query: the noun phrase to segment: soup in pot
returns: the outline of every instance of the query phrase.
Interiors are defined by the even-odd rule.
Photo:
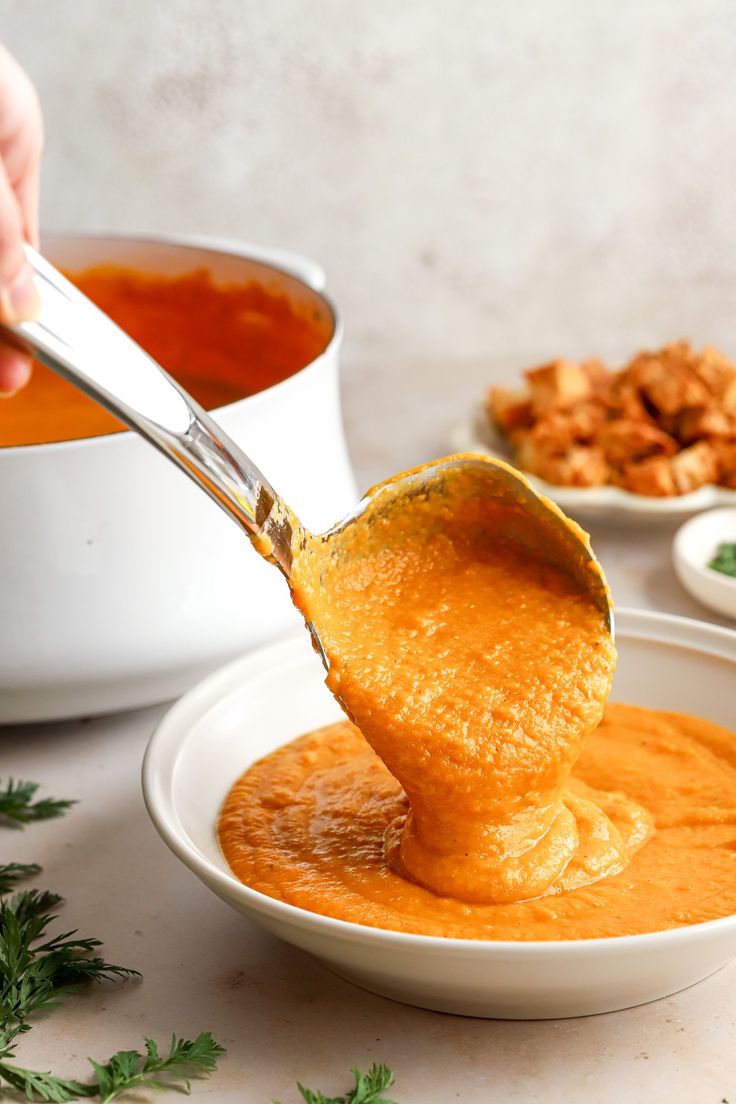
[[[289,377],[323,353],[335,328],[329,310],[296,305],[283,290],[257,282],[219,285],[205,268],[180,275],[153,275],[118,266],[102,266],[67,276],[177,380],[207,410],[216,409],[263,390]],[[35,364],[31,382],[14,396],[0,402],[0,447],[45,443],[105,435],[121,431],[126,427],[94,401],[43,365]]]

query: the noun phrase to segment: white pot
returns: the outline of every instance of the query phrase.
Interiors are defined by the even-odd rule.
[[[259,559],[242,532],[199,490],[155,450],[131,433],[85,440],[0,449],[0,723],[37,721],[132,708],[172,697],[227,658],[275,638],[299,623],[280,573]],[[320,292],[325,277],[315,263],[286,253],[199,239],[136,239],[101,236],[48,236],[43,250],[54,264],[76,271],[97,263],[117,263],[156,273],[179,273],[205,266],[222,282],[272,278],[281,269],[280,283],[297,302],[314,299],[336,319],[333,337],[322,355],[287,380],[217,411],[213,416],[263,471],[308,527],[322,531],[346,513],[357,498],[343,433],[338,390],[338,356],[342,327],[331,303]]]

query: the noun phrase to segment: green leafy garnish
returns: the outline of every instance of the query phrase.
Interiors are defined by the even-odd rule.
[[[223,1049],[206,1031],[191,1041],[173,1036],[167,1054],[160,1054],[155,1040],[145,1038],[145,1052],[119,1051],[103,1064],[88,1059],[96,1077],[89,1084],[58,1077],[51,1073],[25,1069],[12,1061],[19,1037],[31,1029],[30,1018],[34,1013],[52,1008],[90,982],[113,981],[140,976],[135,970],[109,963],[95,952],[102,942],[93,938],[78,938],[75,930],[49,938],[46,931],[56,918],[53,911],[63,900],[56,893],[34,889],[6,896],[18,883],[41,872],[38,864],[0,863],[0,1097],[3,1084],[25,1095],[27,1100],[59,1104],[81,1098],[100,1097],[107,1103],[130,1088],[159,1088],[189,1092],[190,1078],[211,1074]],[[38,783],[9,780],[4,790],[0,789],[0,823],[16,826],[61,815],[75,802],[50,799],[34,800]]]
[[[119,979],[138,975],[136,971],[110,963],[92,952],[101,945],[99,940],[75,938],[76,932],[67,932],[45,940],[48,927],[56,917],[47,911],[61,902],[59,895],[36,890],[22,892],[0,902],[0,1079],[4,1076],[3,1061],[12,1054],[14,1038],[29,1029],[28,1019],[33,1013],[54,1006],[88,982]]]
[[[78,1082],[61,1078],[46,1072],[33,1071],[4,1063],[0,1065],[0,1080],[3,1080],[19,1092],[23,1092],[29,1101],[46,1101],[56,1104],[94,1095],[90,1088]]]
[[[707,565],[712,569],[732,577],[736,577],[736,542],[723,542],[718,547],[715,555]]]
[[[76,802],[46,798],[34,802],[33,799],[39,787],[38,783],[20,780],[15,782],[11,777],[0,791],[0,820],[10,823],[21,824],[58,817],[68,810]]]
[[[33,863],[28,864],[12,863],[0,864],[0,897],[13,889],[19,882],[32,877],[40,873],[42,868],[37,864]]]
[[[387,1066],[374,1063],[366,1075],[356,1068],[351,1071],[355,1080],[355,1086],[345,1094],[338,1097],[327,1097],[321,1092],[308,1089],[299,1082],[297,1086],[305,1104],[397,1104],[382,1094],[394,1084],[394,1074]]]
[[[192,1041],[172,1037],[168,1053],[161,1056],[154,1040],[145,1038],[145,1053],[137,1051],[118,1051],[104,1065],[88,1058],[96,1079],[90,1083],[81,1083],[3,1063],[0,1067],[1,1076],[14,1088],[25,1093],[28,1100],[38,1100],[60,1104],[81,1098],[100,1097],[103,1104],[107,1104],[125,1091],[138,1088],[154,1088],[189,1093],[191,1078],[209,1075],[215,1069],[218,1058],[225,1051],[214,1040],[209,1032],[203,1032]]]
[[[211,1032],[203,1032],[191,1041],[172,1036],[168,1054],[161,1055],[154,1040],[145,1038],[145,1054],[135,1051],[119,1051],[103,1066],[89,1058],[97,1079],[92,1091],[106,1104],[124,1091],[134,1088],[174,1089],[185,1092],[190,1092],[190,1078],[209,1075],[216,1068],[217,1060],[224,1050],[212,1037]]]

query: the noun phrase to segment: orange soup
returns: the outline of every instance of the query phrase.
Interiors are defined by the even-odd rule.
[[[218,822],[221,846],[233,870],[249,886],[303,908],[368,925],[431,935],[520,940],[578,939],[659,930],[726,915],[736,909],[736,737],[722,728],[693,718],[607,703],[616,654],[601,611],[570,574],[550,563],[546,551],[519,540],[519,506],[477,496],[469,483],[460,508],[443,513],[443,495],[428,491],[404,501],[395,512],[379,507],[340,552],[327,556],[319,538],[307,538],[295,551],[292,585],[296,604],[318,628],[329,662],[328,684],[351,720],[304,736],[255,764],[231,790]]]
[[[599,723],[614,669],[615,651],[602,612],[572,576],[549,562],[545,549],[523,548],[515,535],[524,508],[477,495],[474,470],[454,469],[431,484],[433,490],[401,501],[394,509],[381,499],[365,513],[359,530],[347,530],[346,546],[326,560],[317,537],[296,558],[291,579],[296,601],[308,620],[316,624],[330,663],[328,685],[408,796],[409,812],[387,837],[387,857],[394,869],[428,889],[468,901],[505,902],[559,890],[621,869],[649,830],[645,813],[634,807],[609,812],[604,801],[570,792],[566,782],[584,739]]]
[[[432,892],[400,874],[390,860],[386,841],[410,810],[406,794],[353,725],[346,721],[300,738],[255,764],[234,786],[220,814],[220,842],[234,872],[244,883],[272,897],[314,912],[366,925],[435,936],[522,941],[617,936],[679,927],[736,913],[736,737],[729,731],[695,718],[610,703],[599,728],[587,740],[569,781],[570,791],[584,797],[605,793],[605,808],[615,815],[617,805],[634,800],[649,812],[655,829],[622,870],[588,885],[506,903],[478,903]]]
[[[203,268],[180,276],[150,275],[126,268],[105,265],[68,277],[163,367],[208,411],[261,391],[289,377],[322,353],[330,339],[334,323],[327,310],[303,312],[282,291],[255,282],[221,285]],[[13,397],[0,401],[0,447],[58,441],[109,434],[125,428],[115,418],[87,396],[42,365],[35,365],[31,382]]]

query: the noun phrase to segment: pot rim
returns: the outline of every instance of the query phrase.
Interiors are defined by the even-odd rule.
[[[216,236],[208,237],[199,244],[196,237],[183,234],[128,233],[115,231],[85,231],[41,230],[42,240],[73,238],[93,241],[108,240],[145,245],[164,245],[187,251],[195,250],[199,253],[230,256],[252,262],[295,281],[320,298],[329,312],[333,323],[332,335],[319,355],[284,379],[254,393],[208,411],[213,416],[229,412],[245,403],[256,401],[289,385],[292,380],[318,368],[341,345],[344,331],[342,319],[334,302],[324,290],[312,285],[295,271],[259,256],[259,247],[246,243],[240,248],[230,239],[222,237],[222,247],[215,246]],[[66,440],[16,445],[0,446],[0,464],[4,455],[34,454],[40,451],[52,454],[85,448],[111,447],[112,442],[128,442],[139,437],[133,430],[127,429],[118,432]],[[286,257],[288,250],[273,249]],[[268,247],[263,247],[264,253],[269,252]]]

